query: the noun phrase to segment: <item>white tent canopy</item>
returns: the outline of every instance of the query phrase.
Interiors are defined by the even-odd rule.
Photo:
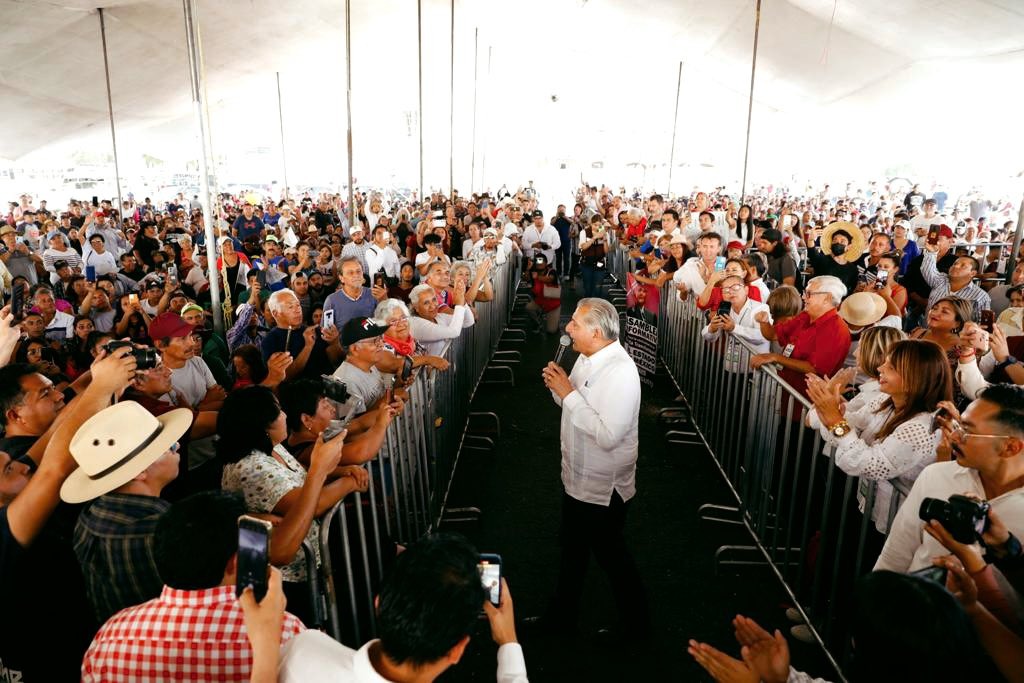
[[[598,183],[606,178],[592,166],[648,173],[647,186],[665,185],[679,62],[684,62],[675,173],[678,180],[735,182],[741,174],[754,23],[754,0],[461,0],[455,3],[455,186],[462,188],[544,175],[592,173]],[[1024,72],[1024,5],[1016,0],[763,0],[751,148],[751,180],[779,183],[794,174],[830,174],[838,181],[886,173],[976,183],[1020,172],[1024,140],[1018,132],[1020,74]],[[342,0],[227,0],[198,3],[215,153],[235,174],[280,177],[275,71],[281,74],[286,144],[292,183],[324,184],[345,178],[344,7]],[[72,150],[110,150],[98,15],[89,3],[73,0],[2,0],[0,11],[7,39],[0,69],[0,157],[28,165],[66,165]],[[124,177],[147,155],[178,165],[198,156],[188,85],[182,5],[174,0],[111,0],[105,9],[113,101]],[[359,182],[415,186],[418,181],[417,35],[416,3],[411,0],[352,0],[354,171]],[[448,186],[450,3],[423,0],[424,131],[427,186]],[[479,27],[476,164],[473,169],[474,33]]]

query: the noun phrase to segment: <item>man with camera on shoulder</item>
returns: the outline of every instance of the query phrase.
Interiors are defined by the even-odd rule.
[[[931,566],[933,557],[948,554],[937,536],[947,533],[961,543],[981,542],[994,558],[1010,550],[1007,546],[1024,537],[1024,387],[998,383],[983,390],[960,416],[948,408],[937,417],[950,444],[954,461],[933,463],[922,471],[896,516],[880,556],[873,569],[909,572]],[[990,533],[989,508],[997,514],[1009,535]]]

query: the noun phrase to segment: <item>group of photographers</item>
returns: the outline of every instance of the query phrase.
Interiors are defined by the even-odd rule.
[[[273,227],[254,212],[254,202],[240,202],[233,228],[218,239],[226,282],[246,283],[233,291],[237,318],[225,338],[212,332],[208,311],[184,279],[201,265],[199,252],[166,249],[173,269],[148,263],[131,279],[122,272],[65,278],[56,262],[54,290],[19,279],[2,283],[17,294],[0,312],[0,597],[8,617],[0,622],[0,681],[246,680],[260,672],[263,639],[296,644],[282,665],[282,680],[311,680],[304,671],[314,661],[320,676],[346,670],[342,660],[354,658],[393,680],[429,667],[435,676],[458,660],[485,601],[473,549],[462,539],[441,536],[415,544],[401,555],[384,527],[348,530],[378,545],[360,550],[383,564],[355,581],[382,593],[378,624],[396,624],[358,651],[300,635],[314,617],[303,540],[319,552],[319,518],[335,504],[376,486],[376,506],[385,506],[394,486],[379,459],[390,423],[406,409],[407,390],[420,372],[447,371],[449,362],[426,352],[430,329],[459,318],[451,339],[474,322],[473,303],[491,300],[489,257],[458,264],[450,277],[446,263],[429,263],[423,285],[401,288],[396,268],[382,267],[393,282],[367,281],[360,260],[342,256],[319,263],[279,252],[280,232],[301,229],[298,221]],[[238,602],[235,588],[241,574],[238,519],[242,513],[267,522],[273,536],[264,560],[275,567],[268,600]],[[525,667],[515,638],[510,594],[503,589],[501,601],[488,606],[501,672],[510,680],[525,681]],[[338,207],[326,199],[316,211],[300,209],[311,245],[346,233]],[[396,206],[377,215],[379,226],[415,212],[415,223],[430,224],[428,209]],[[388,245],[388,230],[373,231],[385,265],[407,259]],[[359,511],[348,516],[370,526],[387,514]],[[190,229],[196,240],[203,215],[197,211]],[[324,288],[325,275],[336,278],[337,292]],[[364,199],[359,206],[362,221],[372,204]],[[415,315],[400,299],[411,294]],[[289,612],[281,621],[285,594]]]

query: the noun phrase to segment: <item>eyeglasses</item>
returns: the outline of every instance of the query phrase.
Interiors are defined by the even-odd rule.
[[[740,284],[736,284],[728,286],[723,286],[722,289],[724,291],[738,291],[744,288],[744,285]]]
[[[386,320],[386,321],[389,326],[402,324],[408,322],[408,316],[402,315],[402,316]]]
[[[805,290],[803,293],[803,298],[806,298],[810,296],[817,295],[830,295],[830,292],[818,291],[813,291]]]
[[[993,435],[975,434],[967,432],[959,422],[952,421],[950,431],[952,439],[962,444],[966,444],[969,439],[977,439],[981,438],[990,439],[1000,439],[1013,438],[1009,435]]]

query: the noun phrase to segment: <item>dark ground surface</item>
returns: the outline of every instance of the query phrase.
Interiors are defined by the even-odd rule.
[[[598,647],[589,635],[615,621],[614,605],[605,575],[592,560],[587,571],[580,639],[565,641],[537,638],[520,629],[530,681],[705,681],[710,679],[685,651],[688,639],[697,638],[738,656],[730,622],[735,613],[747,614],[769,629],[790,627],[783,614],[787,596],[768,567],[715,568],[715,550],[723,544],[750,544],[744,528],[701,520],[697,508],[706,503],[729,505],[734,501],[711,455],[703,446],[667,445],[657,411],[675,404],[677,393],[668,375],[659,372],[654,388],[645,387],[640,415],[637,490],[627,519],[627,538],[645,583],[652,610],[655,638],[641,646]],[[496,412],[501,418],[501,434],[492,452],[464,451],[458,465],[448,507],[475,506],[483,512],[478,522],[449,524],[446,528],[467,535],[481,552],[500,553],[518,619],[543,613],[557,579],[560,488],[559,410],[540,380],[540,368],[553,357],[558,338],[529,335],[525,344],[501,347],[523,349],[522,364],[515,368],[516,386],[480,386],[472,410]],[[443,677],[445,681],[494,681],[496,648],[483,621],[462,662]],[[789,640],[794,666],[829,679],[835,679],[818,649]],[[563,321],[576,302],[567,297],[563,304]],[[576,356],[570,352],[562,364],[569,369]]]

